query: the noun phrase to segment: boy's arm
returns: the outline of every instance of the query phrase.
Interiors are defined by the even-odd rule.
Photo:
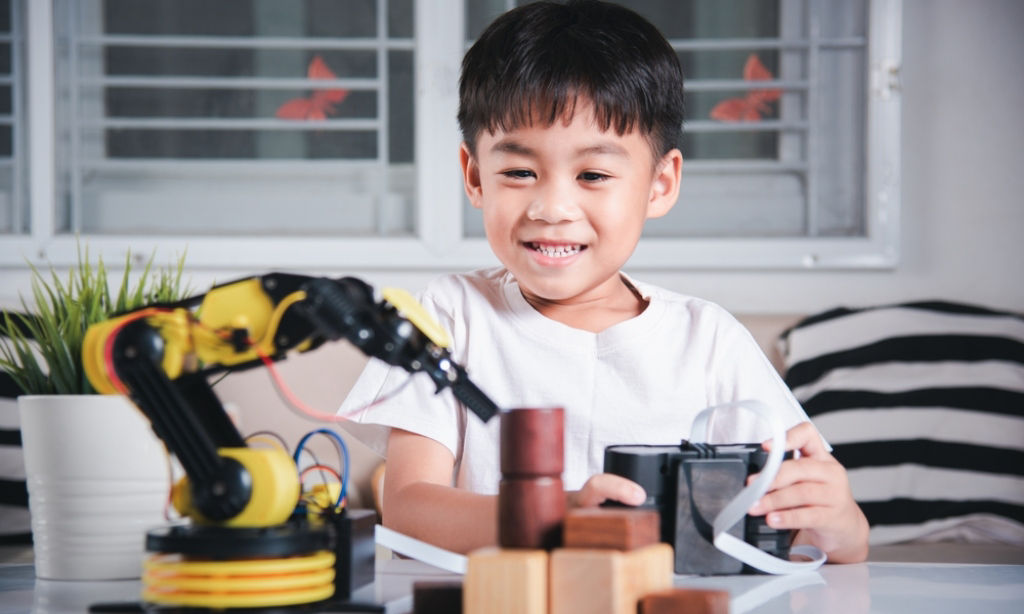
[[[464,553],[497,543],[497,496],[483,495],[456,488],[451,485],[455,458],[446,447],[433,439],[393,427],[388,440],[387,462],[383,492],[383,525],[402,533],[452,551]]]
[[[402,533],[452,551],[464,553],[497,543],[497,496],[474,493],[451,486],[454,458],[447,448],[433,439],[392,427],[388,442],[387,465],[383,489],[384,525]],[[642,488],[630,480],[612,474],[598,474],[590,478],[580,490],[566,493],[567,507],[594,507],[607,500],[615,500],[632,505],[642,504],[646,496]]]
[[[786,450],[800,450],[800,458],[783,462],[769,492],[750,510],[750,514],[765,515],[769,526],[779,529],[798,529],[794,544],[814,544],[827,554],[829,562],[838,563],[864,562],[868,553],[868,523],[861,509],[854,500],[845,469],[826,449],[819,434],[810,422],[804,422],[787,431]]]

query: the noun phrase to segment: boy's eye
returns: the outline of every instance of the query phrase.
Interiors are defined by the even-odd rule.
[[[602,173],[596,172],[583,172],[578,176],[582,181],[589,182],[599,182],[605,180],[609,178],[609,176]]]
[[[522,179],[535,177],[535,175],[532,171],[525,169],[515,169],[511,170],[503,171],[502,174],[507,177],[518,179]]]

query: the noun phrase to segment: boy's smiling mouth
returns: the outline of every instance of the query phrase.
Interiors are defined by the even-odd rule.
[[[564,258],[576,255],[586,249],[586,245],[562,243],[557,244],[553,243],[546,243],[527,241],[524,246],[544,256],[551,258]]]

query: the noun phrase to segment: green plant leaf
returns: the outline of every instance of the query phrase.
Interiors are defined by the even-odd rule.
[[[92,260],[88,248],[78,244],[78,263],[69,269],[66,280],[52,267],[44,273],[30,263],[32,304],[21,297],[22,310],[26,316],[5,313],[0,320],[0,368],[7,372],[26,394],[87,394],[95,392],[85,376],[81,355],[86,331],[90,325],[107,320],[116,313],[141,308],[153,302],[175,302],[186,296],[188,291],[182,284],[185,257],[181,255],[176,264],[166,268],[154,266],[155,252],[149,258],[134,287],[130,286],[132,254],[126,255],[125,268],[116,293],[112,298],[106,267],[101,257]]]

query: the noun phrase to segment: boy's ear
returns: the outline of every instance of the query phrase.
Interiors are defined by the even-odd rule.
[[[464,141],[461,145],[459,154],[461,167],[464,181],[464,187],[469,200],[472,206],[479,209],[482,205],[481,200],[482,191],[481,187],[479,167],[475,158],[470,151],[467,144]]]
[[[647,218],[653,218],[660,217],[668,213],[677,201],[680,187],[683,158],[679,149],[671,149],[659,162],[652,180],[650,197],[647,212]]]

